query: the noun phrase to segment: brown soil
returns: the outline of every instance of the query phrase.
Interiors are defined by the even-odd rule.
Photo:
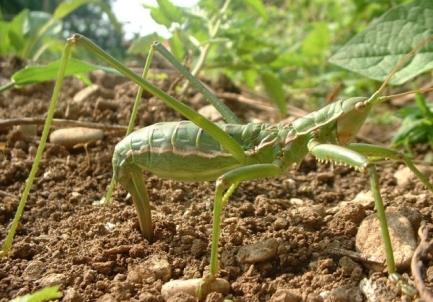
[[[151,259],[166,259],[170,265],[172,279],[201,277],[208,268],[210,248],[211,214],[214,184],[206,182],[186,183],[164,180],[146,173],[146,180],[152,204],[156,241],[151,244],[141,236],[132,202],[123,189],[118,189],[111,204],[104,206],[94,205],[104,194],[111,177],[111,158],[114,146],[120,138],[105,131],[104,140],[83,149],[70,150],[50,144],[47,147],[9,258],[0,260],[0,302],[31,292],[48,284],[61,283],[65,301],[163,301],[160,292],[164,278],[155,278],[142,264]],[[354,251],[355,236],[359,222],[374,209],[354,206],[339,209],[335,215],[330,210],[340,202],[352,200],[357,193],[368,189],[367,176],[347,168],[319,165],[313,158],[306,158],[298,169],[289,171],[282,177],[260,181],[242,183],[225,209],[220,244],[221,265],[220,276],[230,281],[231,291],[226,297],[216,294],[209,295],[208,301],[221,301],[225,298],[237,301],[267,301],[278,289],[287,289],[286,298],[273,301],[294,301],[287,297],[295,295],[305,301],[361,301],[365,299],[358,288],[362,279],[371,276],[384,286],[382,300],[386,301],[406,299],[393,284],[386,282],[386,274],[371,272],[361,260],[330,253],[328,247]],[[5,237],[7,225],[13,217],[22,188],[30,169],[37,144],[35,137],[26,140],[17,129],[0,129],[0,239]],[[125,125],[136,90],[135,85],[105,76],[99,76],[96,81],[105,87],[104,97],[113,99],[119,108],[97,109],[95,99],[90,99],[77,108],[71,101],[73,95],[84,86],[75,80],[67,80],[56,117]],[[396,207],[414,209],[425,221],[432,222],[432,195],[418,182],[404,188],[398,188],[393,175],[399,164],[385,164],[380,167],[381,187],[385,202]],[[52,87],[51,83],[14,90],[0,95],[0,118],[21,117],[41,117],[45,115]],[[253,265],[240,264],[236,257],[238,248],[274,237],[279,243],[277,255],[271,260]],[[180,120],[179,115],[166,108],[160,101],[150,98],[141,107],[138,124],[143,126],[161,121]],[[239,105],[235,109],[245,120],[269,118],[245,106]],[[194,108],[200,108],[204,103],[197,98],[192,98]],[[174,301],[193,301],[180,294]],[[162,83],[165,90],[170,83]],[[297,202],[288,202],[297,197]]]

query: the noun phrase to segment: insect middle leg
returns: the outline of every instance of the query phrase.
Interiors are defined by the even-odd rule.
[[[240,167],[225,173],[219,177],[216,183],[215,196],[214,202],[213,217],[212,242],[210,265],[210,275],[204,278],[211,280],[215,278],[218,272],[219,265],[218,264],[218,244],[221,230],[220,227],[222,210],[230,197],[241,181],[258,179],[268,177],[274,177],[279,175],[283,172],[279,161],[271,164],[256,164]]]

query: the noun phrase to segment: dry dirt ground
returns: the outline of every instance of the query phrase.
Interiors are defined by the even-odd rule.
[[[60,283],[66,301],[162,301],[161,286],[167,279],[198,278],[209,268],[211,215],[214,186],[212,182],[185,183],[166,180],[145,173],[153,210],[155,241],[150,244],[141,236],[132,202],[123,189],[117,189],[112,203],[106,206],[94,205],[104,195],[112,173],[111,160],[113,149],[120,136],[105,130],[103,139],[84,148],[69,150],[57,145],[48,144],[10,255],[7,259],[0,259],[0,301],[5,301],[53,283]],[[269,301],[274,294],[273,301],[365,301],[358,285],[362,279],[371,277],[379,288],[381,301],[411,301],[387,280],[385,272],[372,272],[360,258],[344,256],[344,251],[355,251],[355,236],[360,222],[373,211],[373,206],[352,203],[340,207],[342,201],[351,201],[359,192],[368,190],[368,177],[351,169],[318,164],[313,158],[307,158],[295,169],[278,178],[243,183],[234,194],[224,212],[220,245],[221,265],[220,275],[231,283],[230,293],[225,296],[216,293],[208,296],[207,301]],[[76,80],[67,80],[55,117],[114,124],[126,125],[136,90],[134,85],[109,76],[97,76],[96,81],[101,88],[100,92],[76,106],[71,98],[84,87]],[[22,188],[30,169],[37,144],[37,138],[15,128],[0,129],[0,239],[5,237],[7,225],[13,217]],[[399,163],[380,165],[381,190],[386,204],[411,211],[418,221],[432,222],[433,195],[417,182],[411,182],[405,187],[398,187],[393,174],[399,167]],[[41,117],[45,115],[53,84],[44,84],[10,91],[0,95],[0,118],[21,117]],[[264,262],[253,264],[240,264],[236,256],[240,247],[273,238],[279,243],[276,255]],[[166,108],[161,102],[147,96],[139,113],[138,125],[143,126],[162,121],[180,120],[179,115]],[[233,108],[246,120],[269,118],[245,105],[239,104]],[[181,295],[172,297],[171,301],[195,301],[190,297]],[[433,271],[430,266],[426,277],[428,282],[433,282]],[[198,108],[205,103],[195,98],[193,107]],[[151,264],[156,262],[164,265],[158,270]],[[161,85],[165,90],[170,85],[166,80]],[[109,101],[102,106],[98,99]],[[401,271],[410,276],[410,270]],[[36,133],[42,133],[39,125]]]

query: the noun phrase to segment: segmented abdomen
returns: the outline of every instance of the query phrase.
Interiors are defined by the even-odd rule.
[[[182,121],[180,122],[171,122],[159,123],[143,128],[132,133],[116,145],[113,157],[113,165],[117,174],[116,167],[120,171],[130,165],[135,165],[162,177],[181,180],[213,180],[227,171],[241,164],[222,148],[220,144],[200,128],[190,121]],[[259,124],[235,125],[225,124],[220,127],[239,142],[247,152],[259,144],[263,136],[263,125]]]

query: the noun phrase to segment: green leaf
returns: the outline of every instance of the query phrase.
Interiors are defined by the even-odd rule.
[[[432,38],[433,32],[433,1],[429,0],[416,0],[409,4],[398,6],[390,10],[372,24],[364,31],[358,34],[332,56],[330,62],[373,79],[383,81],[386,77],[405,55],[422,42]],[[410,61],[395,74],[391,81],[392,84],[401,84],[424,72],[433,68],[433,46],[432,43],[417,52]]]
[[[168,0],[157,0],[158,7],[152,7],[150,11],[152,17],[156,22],[169,28],[172,23],[181,23],[183,16],[182,12],[179,8],[175,6]]]
[[[155,33],[153,33],[148,35],[140,37],[137,39],[133,40],[127,52],[130,54],[137,55],[145,55],[148,53],[151,46],[153,42],[158,41],[156,42],[160,42],[164,39]]]
[[[48,81],[56,79],[60,63],[60,59],[47,65],[40,65],[28,66],[23,69],[16,72],[12,77],[12,80],[17,86],[37,83]],[[111,69],[92,64],[82,61],[74,59],[70,59],[65,72],[65,76],[87,73],[95,70],[102,69],[108,71],[112,71]]]
[[[262,82],[264,86],[266,92],[269,97],[275,104],[280,112],[283,116],[287,115],[287,108],[285,99],[285,95],[282,82],[280,80],[275,74],[269,71],[265,71],[260,74]]]
[[[329,48],[330,40],[330,36],[327,24],[322,22],[317,22],[313,24],[313,28],[308,34],[303,41],[301,47],[303,55],[309,57],[318,57],[320,58],[324,56]]]
[[[50,286],[52,287],[47,287],[30,294],[24,296],[18,297],[10,301],[11,302],[40,302],[47,301],[59,298],[63,295],[62,294],[59,290],[59,286]]]
[[[182,21],[182,16],[183,18],[182,12],[179,8],[174,5],[168,0],[157,0],[160,9],[165,16],[172,22],[181,23]]]
[[[261,16],[264,20],[268,20],[268,14],[266,10],[266,8],[262,1],[263,0],[246,0],[245,3],[253,9],[259,14],[261,15]]]
[[[102,11],[104,11],[107,15],[117,31],[121,31],[121,26],[117,19],[113,13],[109,5],[108,5],[102,1],[98,0],[69,0],[65,1],[58,5],[53,15],[53,19],[60,20],[62,19],[80,7],[87,4],[94,4],[100,7]]]
[[[170,47],[170,48],[172,52],[178,60],[182,61],[184,57],[185,53],[184,46],[181,37],[181,32],[178,30],[176,30],[173,34],[169,41]]]

